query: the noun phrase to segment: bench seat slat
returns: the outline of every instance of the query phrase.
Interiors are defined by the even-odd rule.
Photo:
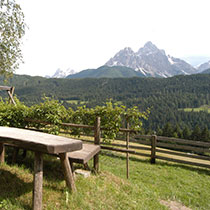
[[[99,153],[101,149],[99,145],[85,144],[83,144],[83,148],[82,149],[77,151],[71,152],[68,153],[68,157],[70,161],[77,163],[85,164],[86,163],[98,153]]]

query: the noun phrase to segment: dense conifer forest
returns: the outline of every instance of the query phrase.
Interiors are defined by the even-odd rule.
[[[112,78],[114,79],[107,78],[93,79],[89,78],[83,79],[48,79],[41,77],[32,77],[24,75],[15,75],[8,81],[7,85],[15,86],[15,93],[19,100],[30,106],[40,102],[43,95],[57,99],[66,107],[71,107],[74,109],[79,106],[94,107],[98,105],[102,105],[108,100],[112,100],[112,102],[129,107],[136,106],[142,111],[143,111],[150,107],[150,115],[148,120],[144,122],[145,133],[150,133],[155,132],[162,135],[182,137],[190,136],[193,132],[197,132],[205,134],[206,130],[210,129],[210,74],[199,74],[195,75],[184,76],[182,75],[169,78]],[[187,112],[185,108],[191,108]],[[4,98],[5,93],[1,93]]]

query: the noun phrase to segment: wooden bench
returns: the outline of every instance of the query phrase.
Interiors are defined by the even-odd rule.
[[[98,145],[90,144],[83,144],[83,146],[81,150],[79,150],[67,153],[67,154],[73,171],[73,163],[78,163],[82,164],[86,166],[88,166],[87,164],[90,159],[94,158],[94,168],[97,173],[99,169],[99,165],[98,156],[101,149],[102,148]]]

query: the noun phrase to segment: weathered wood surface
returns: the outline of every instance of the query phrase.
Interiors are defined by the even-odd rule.
[[[41,152],[45,153],[54,154],[60,153],[69,152],[82,149],[82,141],[64,137],[52,135],[50,134],[39,132],[23,129],[7,127],[0,127],[0,143],[6,143],[18,146],[18,147]]]
[[[190,151],[205,153],[205,152],[208,153],[210,152],[209,148],[206,147],[206,148],[192,146],[188,146],[176,144],[172,144],[168,143],[157,142],[157,147],[163,147],[167,148],[178,149]]]
[[[151,155],[150,154],[140,153],[142,152],[137,152],[134,150],[126,149],[122,149],[116,148],[105,146],[101,146],[101,149],[109,150],[118,152],[127,153],[138,155],[147,157],[151,157]]]
[[[33,210],[41,210],[42,208],[42,195],[43,177],[43,154],[38,152],[35,152],[34,167],[34,180],[33,197],[33,202],[32,207],[33,205]]]
[[[159,141],[163,141],[173,143],[177,143],[189,145],[199,146],[204,147],[208,147],[206,148],[210,147],[210,143],[208,142],[197,141],[182,139],[167,137],[161,136],[157,136],[157,140]]]
[[[0,90],[7,90],[8,91],[9,90],[10,92],[11,88],[12,87],[6,86],[0,86]]]
[[[87,144],[83,144],[83,148],[82,149],[77,151],[71,152],[68,153],[68,157],[70,160],[71,161],[77,163],[85,164],[86,163],[94,156],[99,153],[101,149],[99,145]]]
[[[188,164],[188,165],[197,166],[201,167],[210,168],[210,165],[208,164],[201,163],[193,162],[182,160],[171,158],[160,156],[156,156],[157,159],[168,161],[179,163]]]
[[[178,152],[170,150],[156,149],[156,152],[161,153],[169,154],[183,157],[187,157],[195,159],[206,160],[210,160],[210,156],[205,156],[197,155],[189,153]]]

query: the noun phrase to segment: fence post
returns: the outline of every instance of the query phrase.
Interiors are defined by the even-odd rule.
[[[0,164],[3,163],[4,163],[5,159],[5,148],[3,143],[0,143]]]
[[[126,156],[126,163],[127,175],[126,173],[127,176],[127,180],[129,177],[129,154],[127,151]],[[126,132],[126,148],[128,151],[129,147],[129,142],[130,136],[130,132]],[[129,129],[129,124],[127,121],[126,128]]]
[[[94,142],[95,145],[100,145],[100,137],[101,139],[100,130],[100,123],[101,125],[100,117],[97,117],[95,127]],[[96,154],[94,157],[94,168],[97,173],[99,170],[99,154]]]
[[[152,135],[151,140],[151,161],[150,159],[151,164],[155,164],[156,154],[156,150],[157,136],[156,135]]]

